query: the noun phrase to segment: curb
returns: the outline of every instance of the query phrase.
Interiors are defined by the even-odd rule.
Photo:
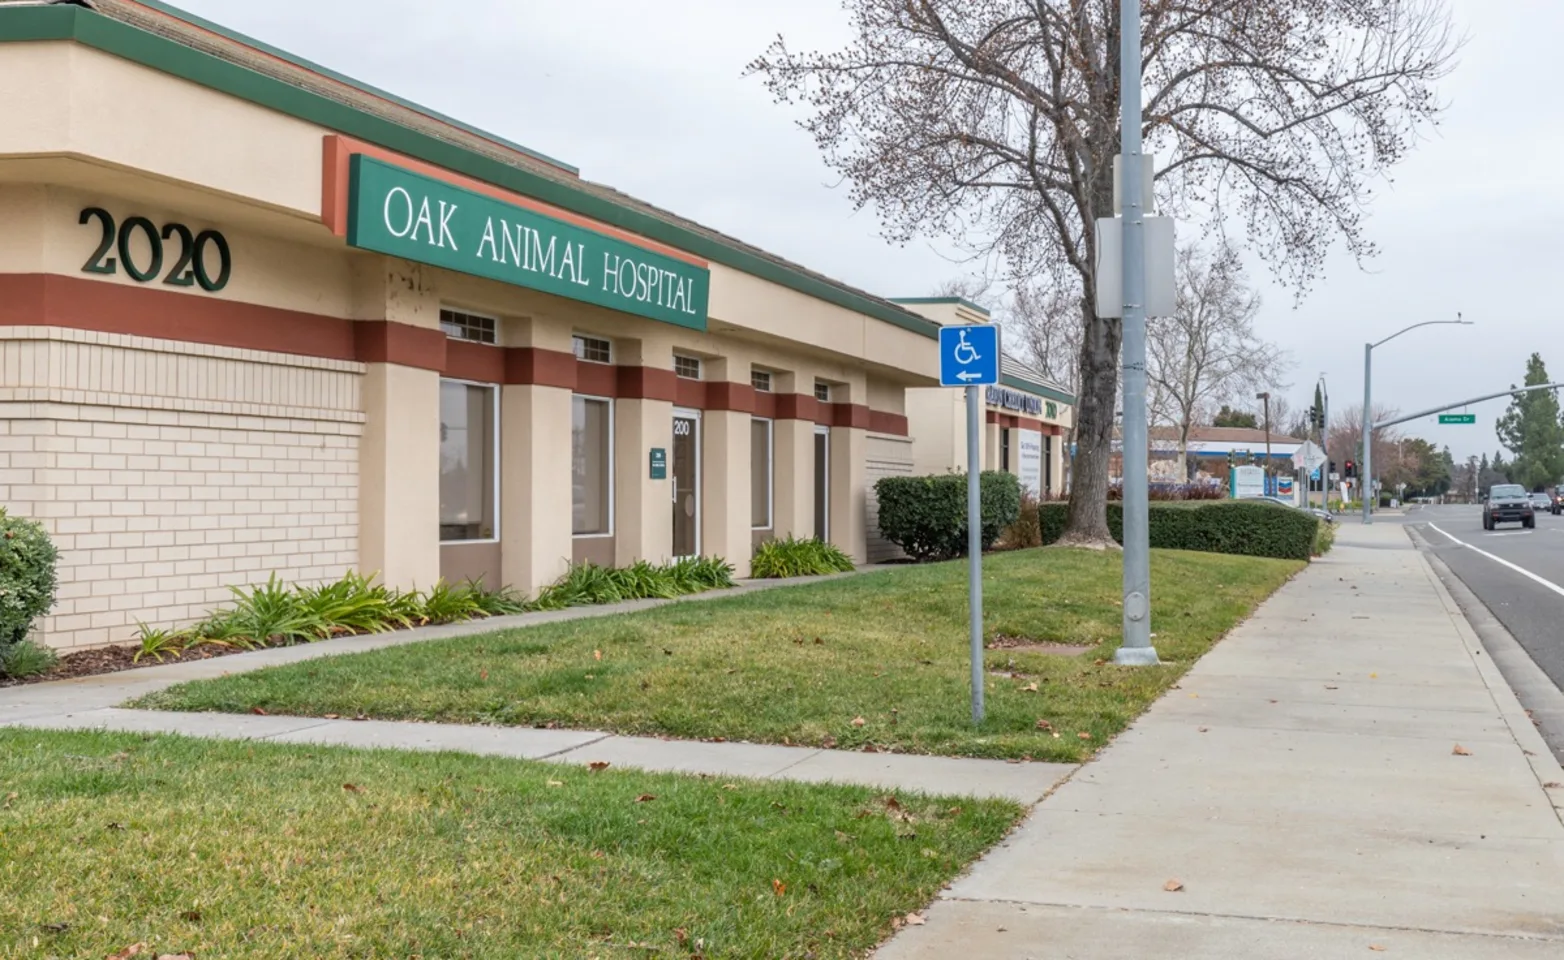
[[[1539,784],[1564,784],[1564,769],[1536,727],[1511,686],[1498,667],[1494,650],[1489,645],[1508,644],[1519,652],[1526,666],[1540,674],[1540,670],[1509,633],[1496,620],[1489,641],[1484,641],[1433,567],[1438,560],[1429,553],[1426,541],[1409,528],[1404,528],[1426,573],[1448,615],[1454,624],[1473,663],[1489,690],[1512,736],[1521,748]],[[1542,788],[1559,821],[1564,825],[1564,785]]]

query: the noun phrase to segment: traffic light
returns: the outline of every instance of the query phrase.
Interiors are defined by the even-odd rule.
[[[1333,475],[1337,473],[1337,464],[1334,460],[1329,462],[1328,472]]]
[[[1355,479],[1357,474],[1355,461],[1349,459],[1345,463],[1345,472],[1344,476],[1348,479]]]

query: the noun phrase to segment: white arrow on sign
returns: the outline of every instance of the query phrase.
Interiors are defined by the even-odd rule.
[[[964,381],[969,381],[983,378],[982,374],[968,371],[963,371],[957,374],[956,373],[956,378]]]

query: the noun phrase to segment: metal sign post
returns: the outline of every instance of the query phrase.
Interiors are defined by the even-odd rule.
[[[982,387],[997,384],[1000,378],[1000,328],[994,324],[943,327],[940,331],[940,376],[942,386],[964,387],[967,407],[967,508],[969,567],[969,631],[971,666],[971,711],[974,725],[981,724],[985,716],[984,693],[984,643],[982,617],[982,544],[981,540],[980,443],[982,424]]]

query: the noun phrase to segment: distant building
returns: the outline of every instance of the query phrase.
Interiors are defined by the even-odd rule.
[[[1186,447],[1191,466],[1186,474],[1179,471],[1179,430],[1174,427],[1159,426],[1150,428],[1150,472],[1154,482],[1184,482],[1189,479],[1225,480],[1229,461],[1262,465],[1267,464],[1267,433],[1261,428],[1193,426]],[[1305,441],[1273,431],[1269,436],[1269,461],[1275,473],[1288,474],[1294,470],[1294,459]],[[1116,436],[1110,466],[1110,477],[1115,480],[1122,477],[1122,440]]]

